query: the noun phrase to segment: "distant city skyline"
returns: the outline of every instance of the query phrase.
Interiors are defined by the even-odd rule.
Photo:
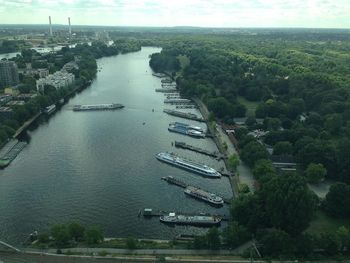
[[[174,1],[164,0],[36,0],[0,0],[0,24],[48,24],[48,17],[51,16],[52,24],[67,24],[70,16],[72,25],[131,26],[153,26],[157,27],[186,26],[213,27],[293,27],[326,28],[350,28],[350,0],[344,0],[236,0],[178,0]]]

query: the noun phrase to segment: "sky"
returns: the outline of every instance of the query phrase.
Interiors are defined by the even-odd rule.
[[[159,26],[163,27],[180,26],[221,27],[295,27],[318,28],[350,28],[350,0],[0,0],[0,24],[43,24],[48,23],[48,16],[52,17],[52,24],[67,24],[67,17],[71,17],[72,24],[83,25],[135,26]]]

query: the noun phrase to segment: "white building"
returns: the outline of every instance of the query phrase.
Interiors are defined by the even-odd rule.
[[[45,88],[46,84],[54,87],[57,89],[59,89],[70,85],[74,83],[75,78],[74,74],[61,70],[62,71],[58,71],[53,74],[51,74],[44,78],[40,78],[40,79],[36,81],[37,91],[39,92],[43,92]]]

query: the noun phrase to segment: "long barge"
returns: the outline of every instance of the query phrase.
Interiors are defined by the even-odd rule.
[[[171,153],[162,152],[155,155],[158,160],[180,168],[183,169],[211,178],[219,178],[222,176],[219,172],[212,168],[205,165],[193,162],[192,161],[181,158]]]
[[[90,111],[107,110],[111,110],[120,109],[124,108],[124,105],[120,104],[113,103],[111,104],[100,104],[82,105],[74,105],[73,107],[73,111]]]
[[[4,168],[10,164],[17,156],[23,149],[27,144],[26,142],[19,141],[16,139],[12,139],[1,149],[0,158],[0,168]]]
[[[218,225],[220,224],[222,219],[220,217],[208,215],[193,215],[193,216],[178,214],[177,214],[173,212],[167,215],[163,215],[159,218],[161,222],[169,224],[193,225],[196,226],[213,226]]]
[[[221,197],[213,193],[211,193],[200,188],[193,186],[189,185],[182,181],[171,176],[166,176],[168,177],[162,177],[161,179],[169,183],[169,184],[173,184],[178,186],[184,188],[184,193],[192,197],[197,199],[208,203],[216,207],[221,206],[224,204],[225,200]]]
[[[188,112],[188,113],[183,112],[169,109],[164,109],[163,112],[173,116],[180,117],[185,119],[196,120],[194,121],[204,122],[205,120],[203,118],[199,117],[195,114],[191,113]]]

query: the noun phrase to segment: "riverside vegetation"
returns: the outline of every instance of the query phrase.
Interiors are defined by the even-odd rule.
[[[350,216],[350,138],[350,77],[349,35],[342,31],[321,30],[317,31],[299,30],[262,30],[222,34],[180,34],[157,38],[163,48],[162,52],[151,56],[150,66],[157,72],[172,72],[183,96],[190,97],[199,97],[218,120],[224,123],[234,124],[234,117],[247,117],[246,127],[237,129],[235,135],[239,142],[241,160],[252,169],[257,185],[255,192],[242,195],[233,202],[231,209],[232,223],[221,233],[212,228],[206,236],[197,238],[194,243],[195,247],[218,248],[224,244],[234,247],[254,236],[263,257],[282,258],[300,258],[345,257],[349,254],[350,242],[349,223],[330,227],[332,221],[340,219],[349,222]],[[266,145],[270,146],[276,155],[294,157],[298,165],[296,172],[286,172],[276,171],[270,160]],[[307,182],[317,183],[326,178],[335,181],[325,199],[321,200],[308,188]],[[312,231],[309,224],[314,224],[320,214],[329,220],[321,232]],[[261,129],[268,132],[265,136],[258,139],[248,134],[250,130]],[[264,119],[257,123],[256,118]]]

